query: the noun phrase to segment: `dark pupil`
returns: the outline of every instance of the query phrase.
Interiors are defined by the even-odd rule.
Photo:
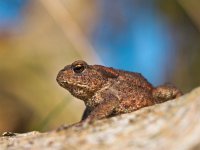
[[[80,73],[84,70],[84,66],[80,65],[77,65],[73,68],[74,72],[79,73]]]

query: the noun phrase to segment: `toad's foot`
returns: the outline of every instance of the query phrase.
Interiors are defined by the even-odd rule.
[[[180,96],[184,94],[177,88],[171,85],[162,85],[160,86],[159,86],[154,89],[153,88],[152,94],[154,98],[156,101],[156,103],[160,103],[173,99],[180,97]]]

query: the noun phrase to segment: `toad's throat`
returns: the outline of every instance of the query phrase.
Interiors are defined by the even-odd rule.
[[[95,91],[91,91],[86,88],[87,87],[82,87],[74,85],[65,84],[65,87],[64,88],[68,90],[72,95],[84,101],[86,101],[94,95]]]

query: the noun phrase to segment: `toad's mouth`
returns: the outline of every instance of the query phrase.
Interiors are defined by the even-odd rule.
[[[88,87],[86,83],[85,85],[82,83],[74,83],[70,81],[66,80],[65,79],[62,72],[63,71],[59,72],[56,79],[58,84],[65,89],[66,89],[71,93],[77,93],[78,90],[83,91],[87,91]]]
[[[56,80],[59,85],[64,88],[68,88],[69,86],[68,82],[65,80],[64,81],[63,73],[64,72],[60,71],[57,76]]]
[[[68,81],[59,81],[58,84],[62,87],[66,89],[68,89],[69,85],[67,82]]]

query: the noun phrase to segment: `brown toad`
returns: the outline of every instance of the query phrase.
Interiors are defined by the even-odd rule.
[[[99,65],[88,65],[85,61],[79,60],[74,62],[70,65],[65,66],[57,75],[57,81],[59,85],[66,89],[74,96],[84,101],[86,106],[86,108],[82,117],[82,120],[89,120],[91,121],[108,117],[124,113],[128,113],[144,107],[167,101],[178,97],[182,95],[181,91],[175,87],[170,85],[164,85],[157,87],[153,87],[141,74],[132,72],[124,71],[120,70]]]

